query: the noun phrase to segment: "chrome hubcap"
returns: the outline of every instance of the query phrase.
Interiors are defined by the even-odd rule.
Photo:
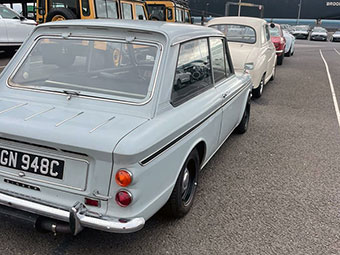
[[[260,84],[260,94],[262,94],[263,90],[264,83],[263,79]]]
[[[182,190],[184,194],[187,190],[189,185],[189,178],[190,180],[189,176],[190,178],[189,170],[186,168],[184,172],[182,183]]]

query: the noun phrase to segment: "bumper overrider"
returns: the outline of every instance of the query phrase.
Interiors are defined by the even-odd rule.
[[[143,228],[145,224],[145,218],[136,218],[128,220],[123,220],[107,217],[95,217],[91,215],[89,211],[83,203],[77,202],[75,204],[69,211],[58,208],[45,205],[12,196],[0,192],[0,205],[2,205],[42,216],[69,223],[71,234],[76,235],[86,227],[108,232],[117,233],[130,233],[135,232]]]

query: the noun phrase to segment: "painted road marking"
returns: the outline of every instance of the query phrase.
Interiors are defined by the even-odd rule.
[[[322,53],[321,48],[320,50],[320,54],[323,61],[325,65],[328,77],[331,90],[333,101],[335,109],[335,110],[337,117],[339,128],[340,126],[340,112],[338,103],[335,92],[333,83],[329,69],[329,67]]]
[[[5,68],[7,66],[0,66],[0,68]]]
[[[334,47],[335,52],[339,55],[340,55],[340,52],[336,49]]]

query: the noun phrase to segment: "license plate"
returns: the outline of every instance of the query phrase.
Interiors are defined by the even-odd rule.
[[[24,153],[19,151],[17,151],[10,149],[0,148],[0,166],[14,169],[25,172],[29,172],[31,173],[58,179],[63,179],[64,167],[64,161],[47,157],[40,156],[28,153]]]

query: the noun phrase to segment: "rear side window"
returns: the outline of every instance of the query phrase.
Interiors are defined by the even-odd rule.
[[[226,56],[225,43],[223,39],[219,38],[210,38],[211,59],[215,83],[216,83],[226,78],[230,75],[231,71],[230,73],[229,65],[227,65],[227,60]]]
[[[132,5],[127,3],[123,3],[122,6],[123,19],[133,19],[132,9]]]
[[[172,96],[171,100],[173,105],[176,106],[189,100],[193,97],[201,93],[207,89],[213,87],[212,73],[210,63],[208,40],[206,39],[200,39],[181,44],[176,70],[173,87]]]

